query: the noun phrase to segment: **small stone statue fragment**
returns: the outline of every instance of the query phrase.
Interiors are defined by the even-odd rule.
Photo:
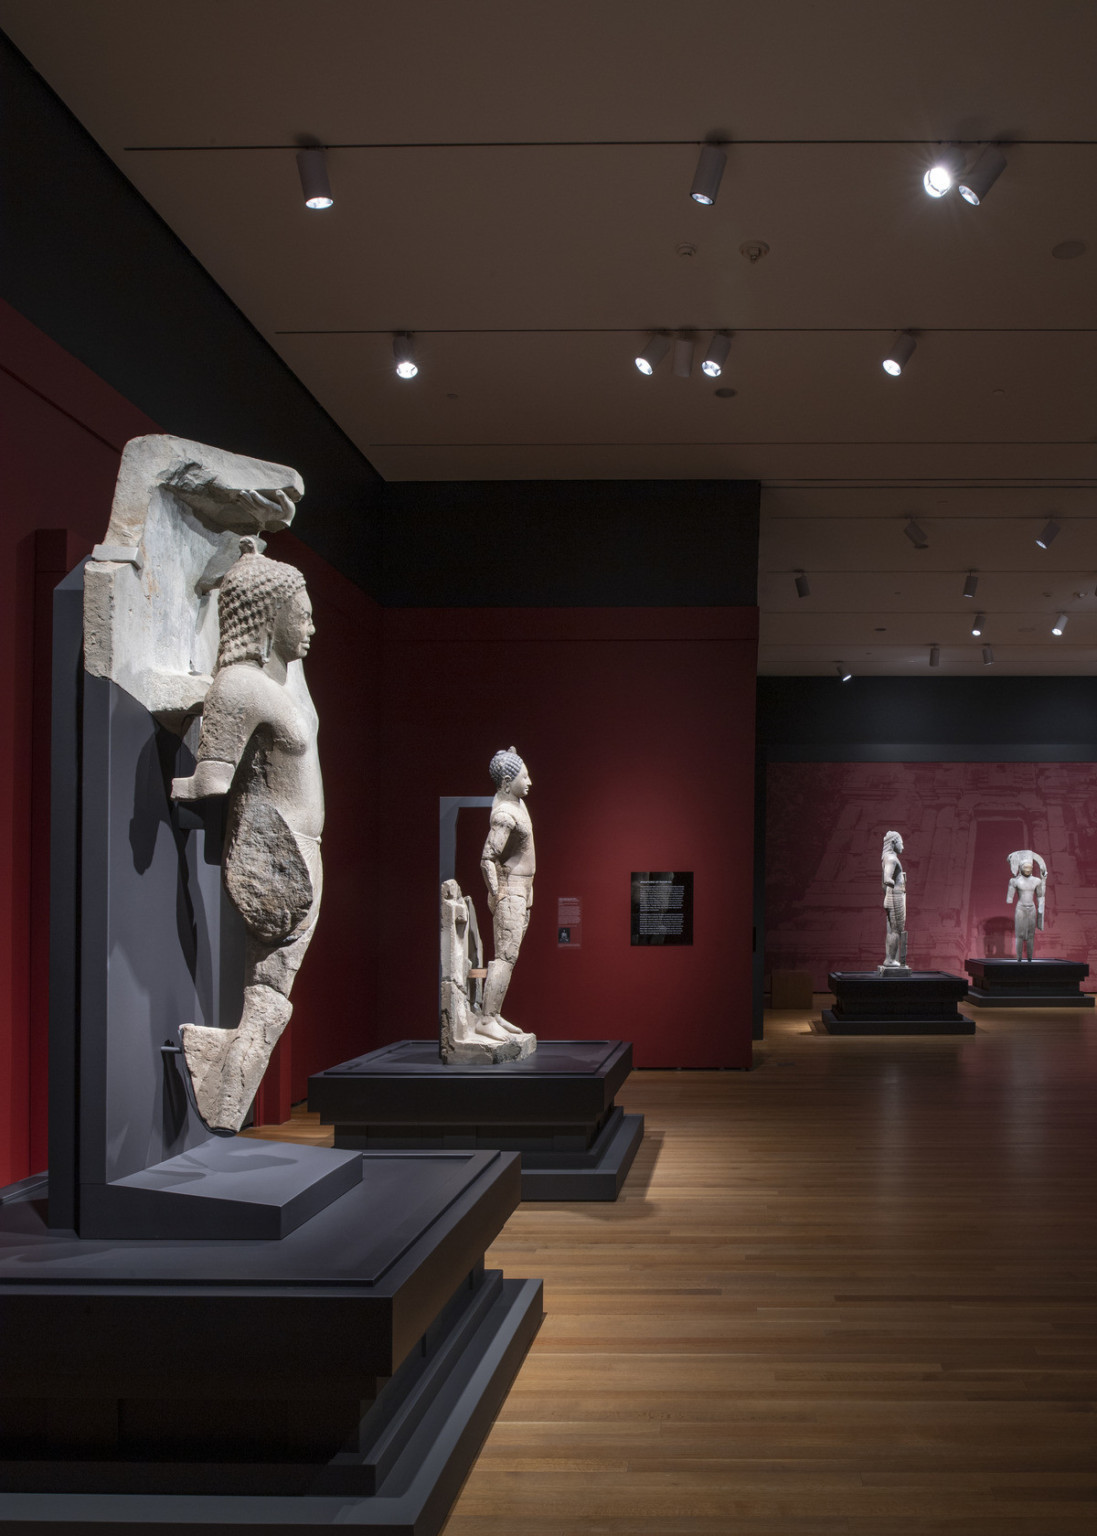
[[[1012,875],[1007,888],[1006,904],[1013,904],[1016,896],[1014,923],[1017,961],[1033,961],[1035,931],[1044,928],[1045,904],[1048,872],[1046,862],[1031,850],[1019,850],[1008,855]],[[1034,862],[1039,864],[1041,874],[1038,878],[1034,873]]]
[[[887,831],[884,836],[881,861],[886,921],[886,957],[877,970],[882,975],[910,975],[907,963],[906,902],[906,876],[899,857],[903,851],[903,839],[898,831]]]
[[[226,571],[219,591],[220,639],[213,681],[206,696],[195,773],[173,781],[172,797],[182,801],[227,794],[228,812],[223,867],[224,886],[247,927],[244,1004],[239,1024],[229,1030],[186,1022],[180,1029],[183,1053],[198,1111],[209,1130],[229,1136],[241,1127],[275,1046],[293,1011],[288,995],[315,928],[321,897],[322,875],[320,845],[325,805],[317,749],[317,717],[302,670],[315,627],[304,577],[295,567],[260,555],[252,538],[243,538],[240,558]]]

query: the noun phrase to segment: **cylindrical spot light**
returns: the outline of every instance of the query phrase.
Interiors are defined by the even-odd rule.
[[[930,646],[929,657],[929,663],[930,667],[935,668],[939,667],[940,663],[940,647],[936,643]]]
[[[973,571],[969,571],[966,578],[963,593],[964,598],[974,598],[976,594],[978,583],[978,576]]]
[[[676,376],[687,379],[691,376],[695,343],[693,339],[685,335],[680,335],[675,340],[673,370]]]
[[[1007,162],[1001,150],[996,145],[987,145],[968,174],[960,179],[958,189],[961,196],[969,205],[978,207],[1005,167]]]
[[[296,158],[303,195],[308,208],[318,210],[331,208],[333,201],[326,164],[326,154],[324,148],[315,147],[299,149]]]
[[[963,151],[950,147],[938,152],[923,179],[924,190],[933,198],[940,198],[946,195],[951,188],[955,180],[961,173],[965,157]]]
[[[928,548],[928,535],[914,519],[910,518],[904,528],[904,534],[912,543],[916,549],[922,550]]]
[[[850,681],[852,674],[842,663],[836,663],[836,672],[842,682]]]
[[[701,366],[703,371],[708,377],[715,378],[720,377],[729,355],[731,339],[730,333],[724,332],[715,332]]]
[[[412,379],[418,374],[418,367],[415,361],[413,342],[410,333],[404,332],[395,332],[393,338],[393,352],[395,363],[395,370],[398,376],[403,379]]]
[[[653,333],[644,349],[635,359],[635,367],[646,376],[650,376],[666,354],[669,346],[669,337],[663,333]]]
[[[916,348],[916,341],[910,333],[905,331],[897,334],[891,346],[882,361],[882,366],[885,372],[894,377],[898,377],[912,356]]]
[[[796,574],[795,581],[796,590],[798,597],[803,598],[810,596],[810,585],[807,577],[802,571]]]
[[[977,614],[972,624],[971,632],[974,638],[981,636],[984,622],[984,614]]]
[[[1057,618],[1051,632],[1055,636],[1061,636],[1063,633],[1067,624],[1068,617],[1065,613],[1061,613]]]
[[[1060,527],[1053,519],[1049,519],[1041,532],[1036,538],[1036,542],[1039,547],[1046,550],[1053,541],[1060,531]]]
[[[985,645],[982,650],[982,656],[984,665],[989,665],[994,663],[994,654],[992,645]]]
[[[715,203],[726,161],[726,154],[717,144],[706,143],[702,147],[690,192],[690,196],[695,202],[707,206]]]

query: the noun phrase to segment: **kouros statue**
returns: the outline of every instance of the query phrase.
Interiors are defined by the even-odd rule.
[[[884,837],[881,858],[886,924],[886,958],[877,971],[881,974],[907,974],[906,891],[906,877],[899,857],[903,850],[903,839],[897,831],[887,831]]]
[[[1033,961],[1035,931],[1044,927],[1047,874],[1047,865],[1041,857],[1030,850],[1018,850],[1008,856],[1012,875],[1007,890],[1007,904],[1013,904],[1016,896],[1014,923],[1017,961]],[[1041,873],[1038,878],[1034,873],[1034,862],[1039,864]]]
[[[219,602],[220,634],[213,680],[205,698],[194,776],[173,780],[172,796],[181,802],[227,794],[228,810],[223,866],[223,883],[247,930],[243,1013],[235,1029],[184,1022],[179,1031],[197,1109],[209,1130],[228,1136],[239,1129],[292,1009],[288,996],[316,926],[322,887],[320,841],[324,819],[324,799],[317,747],[317,718],[302,668],[315,629],[304,577],[296,568],[258,553],[254,538],[239,539],[240,556],[221,579]]]
[[[489,831],[481,857],[481,869],[487,886],[489,910],[493,917],[494,957],[488,966],[484,990],[483,1017],[516,1034],[521,1032],[502,1018],[502,1007],[528,924],[533,900],[535,854],[532,824],[524,801],[532,785],[528,769],[513,747],[496,752],[488,767],[496,789],[491,811]]]
[[[528,922],[533,896],[535,861],[532,827],[524,799],[531,786],[528,769],[513,748],[496,753],[488,767],[496,787],[488,834],[481,860],[493,922],[495,956],[485,972],[482,967],[482,949],[472,899],[463,895],[456,880],[446,880],[441,890],[441,973],[440,1050],[444,1062],[456,1064],[492,1064],[526,1058],[536,1050],[536,1037],[503,1019],[501,1010]]]

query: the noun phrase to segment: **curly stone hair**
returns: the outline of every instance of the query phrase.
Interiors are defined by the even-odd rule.
[[[287,601],[305,588],[305,577],[295,567],[259,554],[254,540],[246,537],[240,540],[241,556],[230,568],[221,583],[219,602],[220,634],[217,669],[244,661],[264,662],[264,631]]]
[[[493,781],[499,789],[505,789],[517,775],[523,766],[523,760],[516,752],[512,745],[509,749],[500,749],[493,757],[489,765],[489,772]]]

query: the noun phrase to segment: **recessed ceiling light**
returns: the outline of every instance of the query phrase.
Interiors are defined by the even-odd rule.
[[[737,393],[736,389],[732,387],[724,386],[712,391],[715,396],[722,399],[729,399],[735,397]]]
[[[707,143],[702,146],[690,193],[695,202],[707,206],[715,203],[722,176],[726,165],[726,153],[717,144]]]
[[[326,164],[325,150],[321,147],[308,147],[298,150],[296,157],[302,191],[307,208],[314,210],[322,210],[334,206]]]
[[[1085,254],[1088,248],[1087,243],[1077,238],[1060,242],[1052,248],[1051,253],[1055,259],[1064,260],[1075,259]]]

